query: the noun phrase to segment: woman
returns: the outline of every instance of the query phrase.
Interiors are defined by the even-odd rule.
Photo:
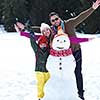
[[[24,36],[30,38],[30,42],[33,50],[34,50],[36,58],[36,65],[35,69],[37,81],[37,86],[38,94],[37,96],[39,100],[44,97],[44,87],[46,83],[50,77],[50,75],[46,67],[47,58],[48,58],[50,50],[50,44],[49,46],[50,40],[51,39],[49,39],[51,35],[51,30],[49,26],[50,25],[48,25],[44,23],[41,24],[40,30],[42,34],[43,35],[39,36],[38,40],[38,44],[36,41],[36,34],[35,36],[34,32],[28,32],[30,33],[23,31],[22,31],[25,27],[24,25],[18,22],[17,22],[15,26],[16,31],[18,32],[20,31],[21,36]]]

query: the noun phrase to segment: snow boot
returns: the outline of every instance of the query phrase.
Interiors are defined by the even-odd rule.
[[[79,96],[82,100],[86,100],[85,99],[83,96],[79,95]]]
[[[84,89],[82,92],[78,92],[79,96],[82,100],[85,100],[84,95]]]

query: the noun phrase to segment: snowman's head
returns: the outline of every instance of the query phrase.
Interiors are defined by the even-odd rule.
[[[54,50],[60,51],[61,50],[65,50],[69,49],[70,45],[70,41],[68,35],[64,33],[65,34],[56,34],[53,39],[51,46]]]

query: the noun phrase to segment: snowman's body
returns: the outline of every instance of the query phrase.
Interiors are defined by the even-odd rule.
[[[60,34],[56,36],[55,36],[52,43],[52,47],[55,52],[56,50],[56,53],[51,51],[51,53],[48,58],[47,63],[47,68],[50,73],[50,78],[47,83],[45,89],[46,92],[45,97],[43,100],[80,100],[77,95],[77,89],[74,71],[75,69],[75,64],[76,66],[75,60],[73,56],[70,47],[69,49],[70,45],[70,41],[67,35],[65,34]],[[63,51],[66,52],[68,53],[66,54],[65,52],[63,55]],[[59,51],[60,53],[62,50],[62,52],[59,56]]]

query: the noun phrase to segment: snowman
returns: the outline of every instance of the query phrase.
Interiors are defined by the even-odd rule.
[[[77,92],[75,76],[74,72],[76,63],[75,64],[75,60],[72,54],[72,52],[70,46],[70,41],[67,35],[68,34],[65,34],[61,28],[59,28],[58,32],[59,33],[55,35],[52,41],[51,47],[50,54],[47,60],[47,65],[46,65],[48,70],[50,73],[50,78],[47,83],[45,89],[46,93],[44,99],[42,100],[80,100],[78,96],[77,97]]]

